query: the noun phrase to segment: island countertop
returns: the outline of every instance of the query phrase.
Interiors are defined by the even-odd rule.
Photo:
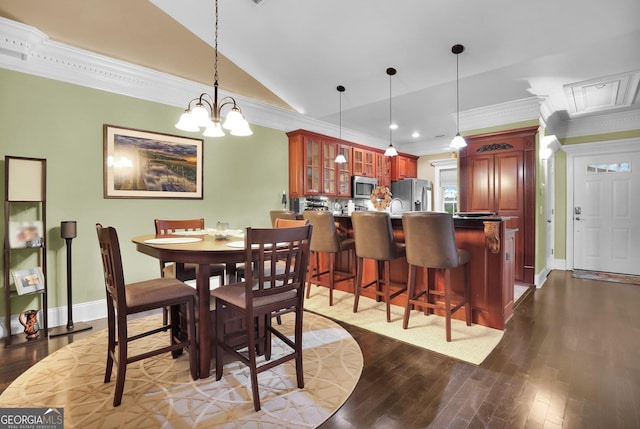
[[[471,301],[473,322],[498,329],[503,329],[513,312],[514,272],[513,265],[515,246],[515,230],[507,227],[507,222],[511,217],[489,215],[485,216],[468,217],[454,216],[454,224],[457,247],[471,252]],[[401,258],[391,263],[391,281],[398,283],[406,283],[408,276],[408,266],[405,258]],[[443,279],[440,273],[435,270],[418,270],[418,283],[424,289],[425,275],[438,289],[443,290]],[[350,215],[336,215],[335,219],[340,228],[340,233],[353,236],[353,232]],[[402,215],[390,215],[395,239],[400,242],[404,242],[404,232],[402,226]],[[350,272],[355,266],[355,261],[349,258],[347,251],[335,259],[339,270]],[[374,279],[375,272],[374,260],[365,260],[362,281],[366,283]],[[464,274],[461,268],[452,270],[452,288],[460,293]],[[353,282],[340,282],[336,287],[349,292],[353,292]],[[402,294],[392,300],[393,304],[404,306],[407,296]],[[453,316],[463,318],[463,313],[457,313]],[[362,294],[368,297],[366,289]]]

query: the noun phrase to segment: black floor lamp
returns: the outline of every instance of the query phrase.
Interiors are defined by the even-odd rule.
[[[71,249],[72,239],[77,236],[77,230],[76,221],[61,221],[61,237],[65,239],[67,252],[67,307],[68,321],[66,326],[61,326],[49,329],[49,336],[52,337],[69,334],[76,332],[87,330],[92,328],[92,326],[83,322],[74,323],[72,313],[72,264]]]

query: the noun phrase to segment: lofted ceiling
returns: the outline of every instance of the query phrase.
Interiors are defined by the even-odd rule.
[[[419,154],[444,152],[456,131],[456,56],[450,51],[453,44],[464,44],[465,50],[459,57],[460,110],[464,112],[536,97],[544,104],[544,115],[561,121],[583,116],[640,109],[638,86],[640,69],[640,3],[636,0],[580,0],[515,2],[503,0],[464,1],[460,0],[220,0],[219,15],[220,89],[337,125],[340,121],[338,84],[347,87],[342,96],[342,127],[385,141],[389,139],[390,82],[392,98],[392,117],[399,127],[392,133],[393,144],[401,150]],[[210,0],[62,0],[44,2],[37,0],[0,0],[0,16],[37,28],[55,41],[211,86],[213,82],[213,41],[214,3]],[[389,67],[397,68],[397,74],[390,79],[385,70]],[[460,130],[469,129],[461,114]]]

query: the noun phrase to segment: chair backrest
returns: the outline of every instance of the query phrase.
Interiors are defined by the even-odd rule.
[[[369,258],[379,260],[391,260],[397,258],[397,252],[390,218],[387,212],[383,212],[361,211],[352,213],[351,219],[355,241],[356,255],[363,258]]]
[[[291,211],[283,210],[271,210],[270,213],[271,223],[273,227],[276,227],[275,223],[277,218],[278,219],[282,219],[295,220],[296,216],[295,212]]]
[[[204,218],[198,219],[189,219],[173,220],[155,219],[155,225],[156,235],[164,235],[169,234],[173,232],[180,231],[191,231],[204,229]]]
[[[274,228],[289,228],[303,226],[310,224],[308,220],[298,220],[294,219],[276,218],[273,224]]]
[[[107,299],[113,299],[119,312],[126,313],[125,281],[123,271],[119,241],[116,230],[112,227],[103,227],[98,223],[96,227],[99,245],[101,254]]]
[[[337,231],[333,214],[329,211],[305,211],[303,214],[303,218],[313,225],[315,232],[311,240],[311,251],[318,252],[325,252],[334,253],[340,250],[340,241]]]
[[[252,304],[277,306],[276,302],[283,300],[299,299],[300,305],[303,298],[313,225],[305,225],[288,228],[259,229],[248,227],[245,234],[245,296],[247,307]]]
[[[441,268],[451,268],[459,265],[459,257],[456,245],[453,219],[451,213],[441,212],[415,212],[404,214],[402,218],[406,247],[406,257],[409,264],[422,267]]]

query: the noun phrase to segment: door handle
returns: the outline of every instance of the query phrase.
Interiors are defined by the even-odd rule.
[[[575,219],[576,221],[580,221],[581,220],[579,216],[576,216]]]

